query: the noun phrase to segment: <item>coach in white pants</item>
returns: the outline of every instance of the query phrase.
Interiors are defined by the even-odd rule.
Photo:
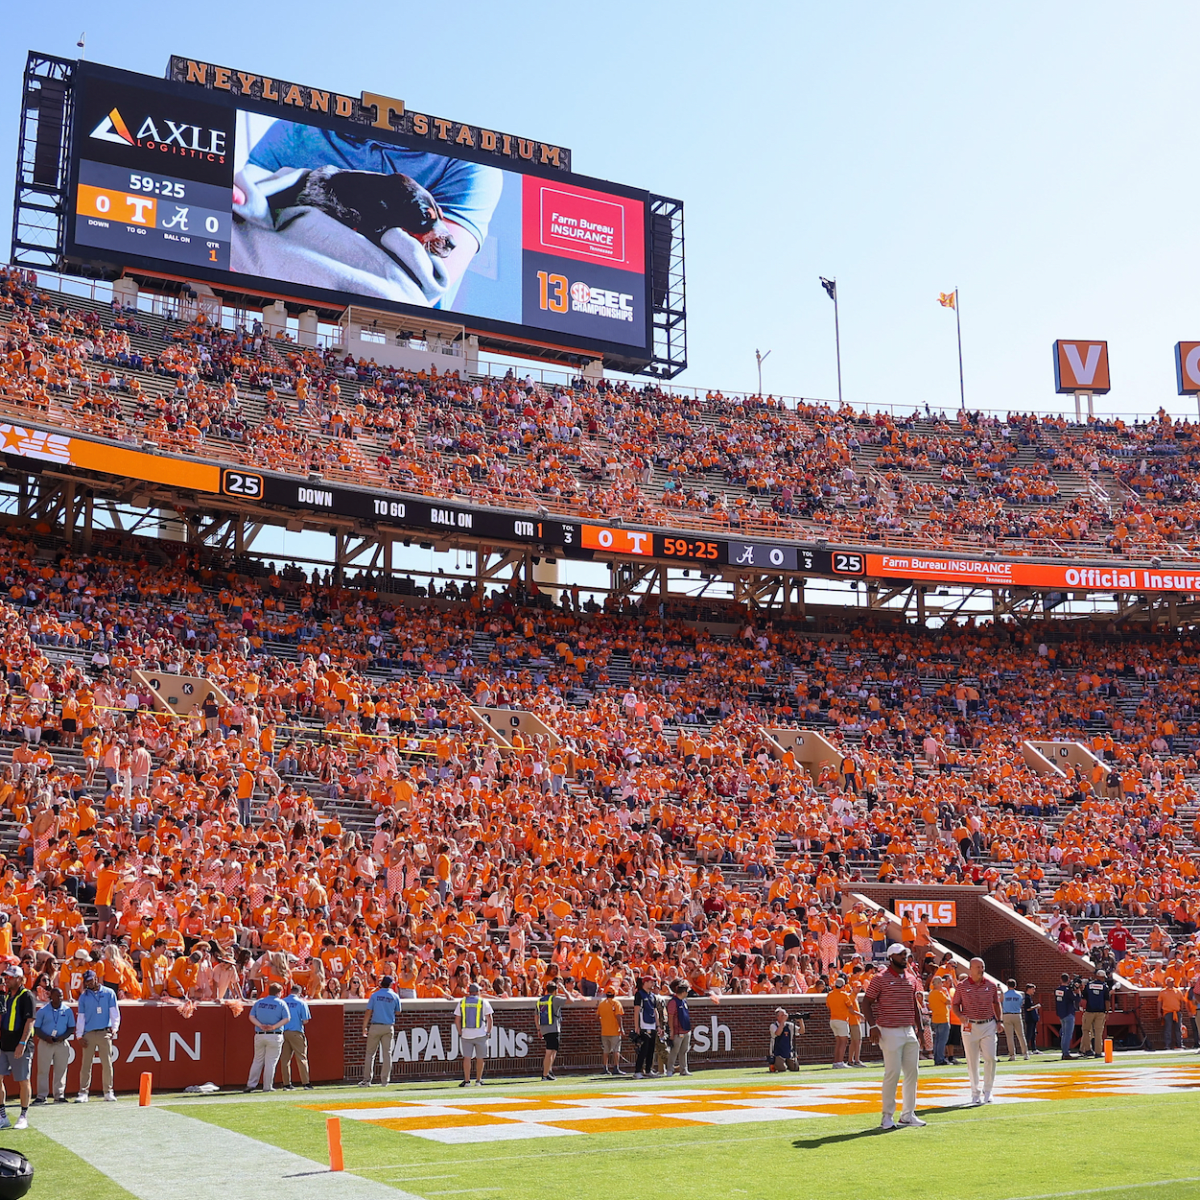
[[[275,1074],[283,1044],[283,1029],[291,1018],[290,1010],[281,998],[281,986],[277,983],[271,983],[267,995],[257,1000],[250,1010],[249,1017],[255,1029],[253,1062],[244,1092],[254,1091],[261,1077],[263,1092],[273,1091]]]
[[[951,1006],[961,1019],[965,1054],[971,1086],[971,1105],[991,1104],[997,1057],[997,1031],[1002,1018],[1002,1009],[998,987],[984,976],[985,963],[979,958],[973,958],[970,963],[968,977],[959,981]],[[980,1059],[983,1063],[982,1087],[980,1077]]]
[[[916,976],[908,967],[909,950],[901,943],[894,943],[887,948],[888,967],[874,975],[863,994],[863,1014],[871,1030],[871,1041],[880,1046],[884,1059],[881,1129],[888,1130],[901,1126],[923,1126],[927,1123],[915,1115],[920,1042],[918,1034],[927,1021],[919,1003],[920,985]],[[899,1120],[895,1117],[897,1089],[902,1077],[903,1081],[902,1111]]]

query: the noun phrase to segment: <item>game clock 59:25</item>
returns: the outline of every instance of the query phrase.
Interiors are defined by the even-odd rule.
[[[665,558],[682,559],[699,563],[714,565],[724,563],[727,559],[725,542],[720,540],[696,539],[678,536],[662,535],[655,535],[655,556]]]

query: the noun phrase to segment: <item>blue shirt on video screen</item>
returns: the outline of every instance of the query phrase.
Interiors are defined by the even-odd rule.
[[[433,194],[448,219],[469,231],[481,247],[503,186],[502,170],[461,159],[420,151],[365,137],[346,136],[317,127],[279,120],[274,123],[252,149],[248,161],[272,171],[287,168],[315,169],[324,166],[384,173],[405,173]]]

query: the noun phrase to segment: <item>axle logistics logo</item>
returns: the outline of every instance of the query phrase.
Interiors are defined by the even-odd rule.
[[[114,107],[96,126],[90,134],[92,138],[111,143],[206,160],[215,163],[225,163],[227,131],[161,118],[146,115],[134,136],[118,109]]]

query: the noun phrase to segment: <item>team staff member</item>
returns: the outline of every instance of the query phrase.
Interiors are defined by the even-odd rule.
[[[624,1075],[620,1067],[620,1055],[621,1051],[623,1007],[616,997],[615,989],[611,984],[605,987],[605,998],[598,1004],[597,1011],[599,1020],[602,1052],[605,1074]]]
[[[283,1041],[282,1032],[291,1018],[291,1012],[280,996],[282,989],[278,982],[272,982],[268,988],[268,995],[258,999],[249,1011],[249,1018],[256,1031],[254,1037],[254,1056],[245,1092],[252,1092],[262,1078],[262,1091],[267,1092],[274,1090],[274,1075],[281,1054]]]
[[[112,1102],[116,1099],[113,1089],[113,1041],[119,1030],[121,1018],[116,992],[102,985],[96,972],[88,970],[84,976],[84,989],[79,998],[76,1022],[76,1037],[82,1040],[82,1053],[79,1092],[76,1098],[76,1103],[87,1103],[95,1058],[100,1057],[104,1100]]]
[[[1060,1045],[1063,1059],[1072,1059],[1076,1056],[1069,1052],[1074,1032],[1078,1002],[1078,995],[1070,980],[1070,975],[1062,972],[1060,984],[1054,991],[1056,1012],[1061,1022]]]
[[[1104,1033],[1107,1015],[1111,1011],[1113,989],[1102,969],[1096,969],[1093,979],[1088,981],[1083,990],[1083,1009],[1080,1049],[1082,1057],[1095,1057],[1103,1054]]]
[[[50,989],[50,1000],[37,1011],[34,1024],[34,1031],[37,1041],[37,1056],[38,1068],[36,1105],[45,1104],[52,1091],[56,1103],[66,1103],[65,1090],[67,1069],[70,1056],[70,1043],[75,1015],[63,1002],[62,988],[54,987]]]
[[[1036,1045],[1041,1006],[1036,997],[1036,984],[1027,984],[1025,989],[1023,1017],[1025,1024],[1026,1043],[1029,1050],[1035,1054],[1040,1053]]]
[[[980,957],[970,960],[968,976],[959,981],[952,1003],[953,1010],[958,1013],[962,1021],[964,1048],[971,1088],[971,1105],[991,1104],[996,1067],[997,1029],[1002,1017],[999,989],[985,977],[985,963]],[[983,1059],[983,1079],[981,1088],[979,1061]]]
[[[489,1001],[480,996],[478,983],[473,982],[468,985],[468,994],[459,1000],[455,1010],[455,1026],[459,1035],[460,1049],[462,1054],[464,1079],[459,1087],[466,1087],[470,1084],[471,1060],[475,1059],[476,1085],[481,1087],[488,1041],[493,1031],[493,1009]]]
[[[851,1039],[850,1008],[850,999],[846,989],[847,981],[844,975],[837,975],[835,985],[826,996],[825,1002],[829,1013],[829,1022],[834,1041],[834,1047],[832,1068],[838,1069],[847,1067],[846,1054]]]
[[[293,991],[283,998],[291,1016],[283,1029],[283,1040],[280,1065],[284,1089],[293,1090],[291,1075],[291,1061],[295,1058],[302,1086],[311,1091],[307,1051],[308,1047],[305,1026],[312,1016],[308,1005],[300,994]]]
[[[658,1004],[656,996],[651,989],[652,981],[648,976],[638,980],[638,986],[634,996],[635,1022],[640,1039],[634,1074],[635,1078],[650,1077],[653,1073],[653,1066],[658,1034]]]
[[[917,1032],[923,1029],[926,1020],[919,1004],[919,988],[915,977],[908,969],[909,950],[902,944],[893,942],[887,949],[888,966],[872,978],[862,996],[863,1015],[871,1029],[871,1042],[880,1046],[884,1060],[881,1129],[892,1129],[898,1125],[919,1127],[928,1124],[915,1115],[918,1065],[921,1042]],[[899,1121],[895,1117],[897,1087],[903,1074],[903,1106]]]
[[[688,984],[680,979],[673,986],[673,996],[667,1003],[668,1030],[670,1041],[670,1049],[665,1068],[665,1076],[671,1076],[674,1072],[685,1076],[692,1074],[688,1068],[688,1058],[691,1034],[691,1018],[687,1003]]]
[[[950,1031],[951,994],[948,990],[950,979],[944,975],[935,975],[931,982],[928,997],[928,1003],[932,1025],[934,1066],[947,1066],[946,1050]]]
[[[34,996],[24,985],[24,976],[20,966],[12,965],[5,969],[3,1006],[0,1010],[0,1129],[14,1128],[7,1115],[3,1076],[11,1076],[18,1085],[21,1109],[15,1128],[22,1129],[27,1128],[27,1112],[30,1102],[30,1075],[33,1053],[34,1009]]]
[[[544,1041],[544,1051],[542,1075],[542,1081],[554,1080],[553,1065],[560,1046],[561,1024],[561,1014],[564,1004],[563,1000],[557,996],[557,983],[552,980],[545,983],[543,993],[537,1000],[535,1006],[538,1030]]]
[[[370,1086],[373,1081],[374,1065],[382,1049],[382,1060],[380,1066],[380,1084],[386,1086],[390,1081],[394,1026],[396,1018],[402,1010],[402,1002],[392,986],[394,981],[392,976],[386,975],[380,979],[380,986],[368,1000],[363,1019],[363,1035],[367,1040],[364,1074],[359,1086]]]
[[[1024,1030],[1025,993],[1018,990],[1015,979],[1008,979],[1006,989],[1001,998],[1002,1020],[1008,1051],[1008,1061],[1015,1061],[1015,1051],[1019,1047],[1024,1059],[1029,1060],[1029,1052]]]

